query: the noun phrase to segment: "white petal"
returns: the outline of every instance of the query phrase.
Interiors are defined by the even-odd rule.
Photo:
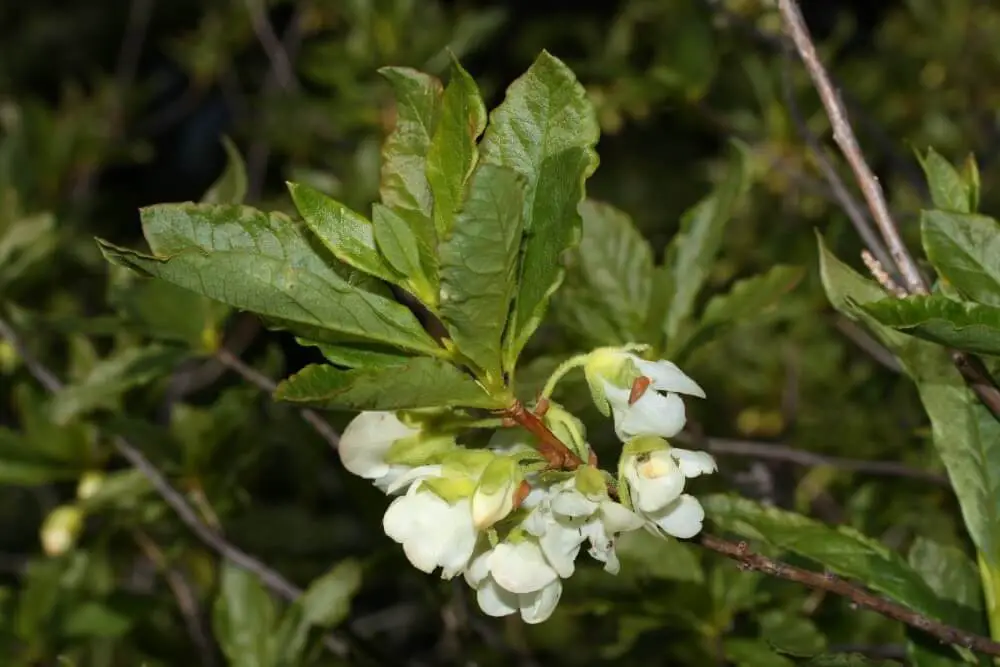
[[[685,494],[658,513],[650,516],[663,531],[675,537],[683,539],[690,538],[700,532],[705,516],[705,512],[699,501],[691,495]]]
[[[508,515],[513,509],[513,498],[515,490],[514,484],[510,484],[492,493],[487,494],[477,488],[472,498],[471,511],[474,524],[478,529],[484,529],[493,525]]]
[[[639,462],[634,457],[629,459],[636,462],[628,466],[635,472],[627,471],[626,477],[631,487],[631,496],[634,506],[640,511],[647,513],[657,512],[675,500],[683,491],[685,478],[677,465],[665,450],[650,453],[645,461]]]
[[[670,454],[678,463],[681,471],[685,477],[693,478],[703,474],[710,474],[717,471],[717,465],[715,460],[709,453],[701,451],[695,451],[676,448],[671,448]]]
[[[645,523],[644,519],[634,512],[620,504],[609,499],[601,503],[600,510],[600,519],[606,531],[612,535],[641,528]]]
[[[478,532],[472,521],[469,499],[462,499],[450,507],[447,517],[443,519],[452,528],[449,536],[440,536],[444,540],[439,558],[439,563],[442,568],[442,578],[450,579],[466,568],[477,544]]]
[[[417,434],[419,430],[403,424],[393,412],[377,411],[360,412],[348,425],[341,436],[338,452],[344,467],[353,474],[370,479],[381,477],[389,470],[389,466],[383,459],[395,440]]]
[[[648,361],[633,356],[633,360],[641,373],[651,379],[653,388],[660,391],[681,393],[705,398],[706,394],[703,389],[677,366],[668,360]]]
[[[552,500],[551,507],[553,512],[570,517],[583,517],[590,516],[598,507],[597,503],[588,499],[581,493],[575,490],[566,490],[558,493]]]
[[[383,528],[389,537],[402,544],[406,556],[417,569],[427,573],[433,571],[441,562],[443,554],[448,550],[454,529],[448,519],[451,513],[451,508],[446,501],[429,492],[418,492],[393,500],[383,517]]]
[[[495,581],[503,588],[514,593],[531,593],[539,590],[557,579],[558,575],[545,559],[539,545],[533,541],[528,540],[515,544],[504,542],[497,545],[494,549],[490,559],[490,570]]]
[[[491,578],[486,578],[477,589],[477,601],[484,614],[495,617],[500,617],[512,614],[518,610],[519,602],[519,596],[503,589]]]
[[[489,576],[489,559],[492,553],[492,549],[488,549],[482,551],[474,556],[464,572],[465,579],[469,586],[473,588],[478,588],[480,584]]]
[[[428,478],[441,476],[444,467],[439,464],[427,465],[401,471],[392,482],[385,485],[385,492],[390,495],[404,489],[414,482]]]
[[[676,394],[664,395],[652,390],[646,392],[626,410],[622,411],[619,423],[619,413],[615,413],[616,427],[619,437],[625,440],[638,436],[647,435],[671,438],[682,430],[686,422],[686,414],[683,400]]]
[[[560,577],[565,578],[571,577],[575,569],[575,560],[579,553],[580,547],[585,538],[582,532],[578,528],[564,526],[554,522],[549,529],[539,540],[540,546],[547,561]]]
[[[529,624],[537,624],[545,621],[551,616],[561,596],[562,586],[560,581],[556,580],[540,591],[531,594],[519,595],[519,602],[522,619]]]

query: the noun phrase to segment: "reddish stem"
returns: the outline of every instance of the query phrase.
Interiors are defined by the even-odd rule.
[[[574,470],[583,465],[583,461],[552,433],[538,415],[526,409],[520,401],[516,400],[510,407],[505,410],[503,416],[524,428],[538,439],[538,450],[545,458],[552,469]]]

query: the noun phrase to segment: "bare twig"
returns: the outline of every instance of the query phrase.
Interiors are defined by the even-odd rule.
[[[301,45],[302,35],[302,19],[308,3],[303,2],[298,5],[279,43],[262,12],[254,12],[254,6],[259,7],[259,0],[248,0],[248,5],[252,19],[257,23],[262,21],[267,33],[274,39],[265,38],[262,42],[270,57],[272,64],[263,84],[260,94],[261,110],[265,108],[264,104],[274,93],[279,86],[290,92],[295,90],[297,85],[285,85],[295,81],[291,66]],[[264,180],[271,151],[266,132],[258,132],[258,136],[247,152],[248,191],[247,199],[250,203],[259,198],[263,190]],[[261,33],[258,29],[258,38]]]
[[[874,594],[857,585],[829,573],[819,573],[792,566],[756,553],[752,552],[746,542],[731,542],[709,534],[702,534],[699,539],[701,544],[711,550],[737,561],[743,569],[754,570],[775,577],[803,584],[811,588],[825,591],[845,597],[858,606],[866,608],[920,630],[948,643],[959,645],[989,655],[1000,656],[1000,644],[988,638],[953,627]]]
[[[253,29],[270,62],[275,82],[285,91],[294,92],[299,86],[292,67],[290,55],[286,50],[286,46],[275,33],[269,20],[264,6],[261,0],[245,0]]]
[[[171,507],[183,523],[206,545],[218,554],[239,567],[256,575],[268,589],[288,601],[299,599],[303,591],[267,565],[233,545],[217,532],[202,522],[195,511],[180,492],[176,490],[154,464],[148,460],[142,452],[123,437],[116,436],[111,440],[115,448],[135,469],[139,470],[166,504]],[[0,317],[0,335],[7,340],[21,357],[29,371],[48,391],[55,392],[62,388],[62,382],[41,363],[34,356],[9,324]],[[333,654],[347,658],[353,651],[347,640],[337,635],[329,634],[324,637],[324,644]]]
[[[892,218],[878,179],[867,164],[847,117],[846,112],[824,66],[820,61],[796,0],[779,0],[779,9],[788,32],[813,81],[834,130],[834,138],[854,172],[857,182],[865,197],[876,224],[904,281],[907,293],[916,295],[927,293],[927,285],[915,262],[903,243],[896,225]],[[1000,419],[1000,392],[982,362],[974,356],[957,351],[951,351],[953,362],[971,389],[994,416]]]
[[[798,107],[792,83],[792,75],[789,61],[791,53],[785,48],[783,57],[782,87],[789,114],[800,135],[815,158],[819,169],[835,197],[864,243],[884,266],[892,266],[891,259],[876,231],[872,226],[867,214],[849,191],[816,136],[809,128]]]
[[[877,362],[886,368],[896,373],[901,373],[903,369],[896,357],[883,345],[860,326],[848,318],[838,313],[834,320],[834,327]]]
[[[151,538],[141,531],[136,531],[135,538],[137,543],[149,559],[161,569],[177,603],[189,635],[200,653],[202,666],[213,667],[217,662],[212,640],[205,628],[205,619],[193,585],[180,570],[171,566],[162,550]]]
[[[846,110],[825,69],[819,58],[796,0],[779,0],[778,6],[787,30],[819,94],[832,126],[834,140],[840,148],[853,171],[881,235],[910,293],[924,295],[927,291],[927,286],[914,260],[903,242],[889,209],[878,179],[867,163],[848,120]]]
[[[841,470],[866,474],[907,478],[927,481],[950,488],[950,483],[946,476],[932,472],[910,467],[893,461],[878,461],[829,456],[802,450],[778,443],[768,443],[745,440],[720,438],[707,438],[702,441],[707,449],[713,453],[725,456],[736,456],[786,462],[805,467],[826,466]],[[692,441],[685,433],[676,436],[679,441]]]
[[[871,274],[885,291],[897,298],[905,298],[907,295],[907,291],[897,284],[885,268],[883,264],[866,249],[861,252],[862,261]]]
[[[224,366],[229,368],[260,389],[270,394],[274,392],[277,387],[275,382],[244,362],[230,350],[224,347],[216,353],[216,357]],[[339,446],[340,436],[336,430],[322,417],[312,409],[305,408],[300,410],[300,414],[303,420],[310,424],[316,431],[329,445],[335,449]]]

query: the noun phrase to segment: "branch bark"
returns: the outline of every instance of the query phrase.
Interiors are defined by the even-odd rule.
[[[914,295],[927,294],[927,284],[900,236],[898,227],[892,217],[879,181],[869,166],[859,146],[845,109],[817,52],[796,0],[779,0],[778,5],[786,32],[792,40],[815,86],[834,131],[834,139],[852,169],[859,187],[864,195],[875,223],[902,277],[907,292]],[[1000,392],[980,360],[962,352],[952,351],[952,360],[971,389],[996,418],[1000,420]]]
[[[160,470],[135,446],[123,437],[115,436],[112,440],[113,445],[120,455],[141,472],[161,498],[175,513],[182,522],[207,546],[222,557],[257,576],[266,587],[286,601],[293,602],[304,592],[278,572],[226,540],[223,536],[201,521],[196,512],[187,501],[181,492],[174,488]],[[52,393],[59,391],[64,385],[49,369],[34,356],[14,330],[4,319],[0,318],[0,337],[8,341],[34,378]],[[352,645],[357,639],[348,639],[338,634],[329,633],[324,636],[323,643],[330,652],[344,659],[358,652],[358,647]]]
[[[846,597],[858,606],[866,608],[920,630],[948,643],[960,645],[975,651],[994,656],[1000,656],[1000,644],[988,638],[953,627],[907,608],[897,603],[878,596],[857,585],[830,573],[818,573],[793,566],[752,552],[746,542],[731,542],[709,534],[702,534],[699,539],[700,543],[710,550],[737,561],[743,569],[754,570],[769,575]]]

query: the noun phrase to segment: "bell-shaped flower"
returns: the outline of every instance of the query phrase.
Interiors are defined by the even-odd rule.
[[[600,348],[589,355],[584,367],[586,378],[596,405],[605,414],[614,416],[617,434],[623,441],[639,435],[656,435],[670,438],[684,428],[686,417],[684,403],[678,394],[686,394],[705,398],[705,393],[701,387],[671,362],[665,360],[648,361],[623,348]]]
[[[415,467],[436,461],[441,454],[455,447],[454,439],[449,436],[437,436],[426,434],[418,427],[403,422],[395,412],[367,411],[359,414],[348,425],[341,436],[338,452],[345,468],[353,474],[371,480],[380,490],[387,491],[405,473]]]
[[[70,550],[75,544],[84,526],[84,513],[80,507],[73,505],[61,505],[52,510],[43,522],[40,531],[40,539],[44,552],[50,556],[59,556]]]
[[[516,460],[507,456],[497,456],[487,464],[480,477],[471,501],[471,507],[473,522],[477,529],[481,530],[489,527],[504,518],[514,509],[519,499],[516,497],[521,487],[524,477]]]
[[[386,535],[402,545],[405,555],[416,568],[428,574],[438,567],[442,568],[442,578],[449,579],[465,569],[475,548],[478,532],[472,520],[471,502],[468,497],[447,500],[428,488],[425,479],[420,479],[411,485],[406,494],[393,500],[383,517],[383,527]]]
[[[641,437],[629,441],[624,448],[619,464],[620,483],[626,485],[631,504],[641,516],[667,534],[682,538],[691,538],[700,531],[704,518],[704,511],[697,499],[690,495],[682,493],[687,479],[715,472],[718,465],[709,453],[670,447],[664,439],[649,437]]]
[[[660,510],[645,514],[651,523],[667,534],[677,538],[686,539],[693,537],[701,531],[705,515],[703,507],[696,498],[688,494],[683,494]]]
[[[504,541],[474,558],[465,573],[466,582],[477,592],[477,601],[484,613],[497,618],[519,612],[524,621],[531,624],[540,623],[548,619],[556,607],[562,592],[561,581],[557,573],[545,557],[537,541],[523,534],[515,541]]]

